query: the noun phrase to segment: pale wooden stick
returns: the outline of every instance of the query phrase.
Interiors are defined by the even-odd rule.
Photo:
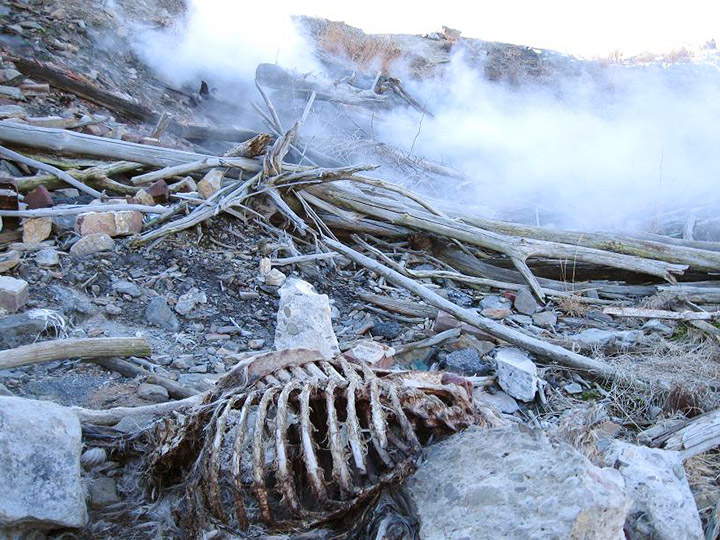
[[[689,321],[708,320],[714,320],[720,318],[720,312],[706,312],[684,311],[672,311],[652,309],[625,307],[607,307],[602,312],[606,314],[618,317],[624,317],[658,319],[681,320]]]
[[[74,338],[41,342],[0,351],[0,369],[8,369],[38,363],[75,358],[87,358],[137,356],[150,356],[152,351],[148,342],[142,338],[121,338]]]
[[[125,417],[150,416],[167,416],[170,412],[181,409],[195,406],[201,403],[207,394],[203,393],[181,400],[173,401],[145,406],[135,407],[119,407],[102,410],[94,410],[75,406],[71,408],[77,415],[82,423],[111,426],[116,424]]]
[[[0,145],[0,155],[12,160],[52,174],[66,182],[79,190],[100,199],[103,195],[96,190],[75,179],[67,173],[53,166],[24,156]]]
[[[29,217],[45,217],[69,215],[75,215],[88,212],[127,211],[131,211],[135,210],[145,213],[163,214],[168,208],[159,205],[153,206],[134,204],[96,204],[90,205],[44,208],[29,210],[0,210],[0,216]]]
[[[339,252],[355,262],[384,277],[389,281],[410,291],[419,296],[435,307],[452,315],[459,320],[486,332],[493,336],[530,351],[540,356],[547,358],[567,367],[587,371],[609,378],[617,379],[623,377],[613,367],[605,363],[586,357],[563,348],[526,335],[487,318],[480,316],[476,312],[460,307],[413,280],[365,256],[335,240],[324,238],[323,242],[334,250]]]
[[[140,185],[175,176],[185,175],[195,172],[221,166],[228,167],[243,167],[248,160],[245,158],[208,157],[207,158],[166,168],[136,176],[131,179],[132,185]]]

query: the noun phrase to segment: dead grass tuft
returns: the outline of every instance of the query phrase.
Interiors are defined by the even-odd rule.
[[[571,317],[582,317],[591,309],[590,305],[581,301],[578,297],[573,295],[569,296],[558,297],[554,300],[559,310]]]
[[[382,36],[369,36],[359,30],[338,22],[330,22],[325,30],[319,38],[319,44],[322,49],[331,54],[349,59],[361,70],[380,70],[384,72],[388,72],[393,62],[401,56],[402,51],[392,40]]]
[[[691,457],[684,462],[684,466],[689,484],[697,505],[698,510],[704,524],[708,523],[712,517],[713,513],[720,503],[720,452],[715,451]]]

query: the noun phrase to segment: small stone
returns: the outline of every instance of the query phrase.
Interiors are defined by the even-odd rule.
[[[195,308],[197,304],[203,304],[207,302],[207,297],[205,293],[200,291],[196,288],[192,288],[190,291],[180,296],[175,306],[175,311],[182,315],[187,315]]]
[[[0,273],[6,272],[18,265],[21,259],[19,251],[11,250],[4,253],[0,253]]]
[[[110,315],[117,316],[115,315],[120,315],[123,311],[121,308],[113,304],[109,304],[105,306],[105,312]]]
[[[24,203],[25,201],[29,210],[52,207],[54,203],[53,199],[50,193],[44,185],[40,185],[25,195]]]
[[[104,251],[109,251],[113,249],[115,244],[114,240],[109,235],[102,233],[97,233],[93,234],[90,234],[79,239],[70,249],[71,254],[78,257],[82,257]]]
[[[21,89],[16,87],[8,86],[0,86],[0,97],[4,97],[20,101],[25,101],[25,96]]]
[[[475,401],[491,406],[503,413],[508,414],[513,414],[519,410],[520,408],[516,400],[503,391],[498,391],[493,394],[485,391],[481,388],[477,388],[474,392],[474,397]]]
[[[197,184],[192,177],[188,176],[182,180],[169,186],[169,193],[186,193],[194,192],[198,191]]]
[[[206,364],[201,364],[199,365],[190,367],[188,370],[189,374],[190,373],[202,374],[207,373],[208,369]]]
[[[372,366],[385,367],[384,361],[391,361],[390,358],[394,353],[394,349],[385,346],[373,340],[364,340],[355,345],[349,352],[355,360],[363,364]]]
[[[480,356],[485,356],[494,350],[495,346],[491,341],[481,340],[474,336],[464,333],[449,345],[450,350],[460,350],[470,348],[475,349]]]
[[[667,337],[673,336],[674,332],[673,328],[665,324],[662,321],[655,319],[649,320],[644,324],[643,323],[642,329],[649,332],[659,333]]]
[[[28,116],[26,110],[22,106],[18,105],[10,104],[12,105],[6,105],[0,106],[0,120],[4,119],[15,118],[25,118]]]
[[[130,281],[126,280],[119,280],[112,283],[111,289],[122,295],[128,295],[134,298],[139,298],[142,294],[142,292],[138,286],[134,283]]]
[[[161,179],[150,185],[147,189],[147,193],[149,194],[153,201],[151,204],[159,203],[163,204],[167,202],[169,198],[169,194],[170,190],[165,180]]]
[[[533,322],[531,317],[527,315],[521,314],[512,314],[511,314],[508,319],[520,325],[527,326],[532,325]]]
[[[483,360],[481,356],[477,350],[473,348],[468,348],[451,352],[445,358],[443,365],[446,370],[465,375],[478,375],[482,376],[487,375],[491,372],[491,365]]]
[[[487,295],[481,299],[480,303],[480,307],[483,309],[487,308],[498,309],[510,309],[512,305],[511,301],[507,298],[496,295]]]
[[[143,214],[138,211],[115,211],[113,215],[115,222],[115,235],[122,236],[137,234],[142,231],[143,223]]]
[[[94,508],[98,508],[117,503],[120,500],[117,493],[116,484],[114,479],[103,476],[93,480],[90,485],[90,492],[91,506]]]
[[[539,307],[532,294],[528,289],[521,289],[516,294],[514,304],[515,309],[520,313],[526,315],[532,315],[538,311]]]
[[[15,86],[22,82],[26,78],[23,74],[18,71],[14,69],[4,69],[0,71],[0,84],[8,86]]]
[[[394,339],[398,337],[402,331],[402,327],[397,322],[393,321],[379,321],[375,322],[371,330],[372,335],[378,337],[383,337],[389,339]]]
[[[168,305],[167,301],[161,296],[157,296],[148,303],[145,314],[149,322],[154,325],[175,332],[179,331],[180,323]]]
[[[485,308],[481,310],[481,315],[489,319],[498,320],[506,318],[513,312],[508,308]]]
[[[447,289],[447,299],[458,305],[462,307],[471,307],[473,304],[473,298],[467,294],[459,290],[455,289]]]
[[[52,219],[49,217],[27,218],[23,223],[23,243],[30,244],[34,244],[39,243],[47,239],[50,235],[52,231]]]
[[[277,269],[273,267],[265,276],[265,284],[269,286],[280,287],[285,283],[286,279],[286,275]]]
[[[541,328],[550,329],[554,327],[557,323],[557,315],[552,311],[544,311],[537,313],[533,314],[532,317],[533,324]]]
[[[570,394],[574,395],[575,394],[579,394],[583,392],[583,387],[578,383],[574,382],[565,385],[564,388],[567,393]]]
[[[172,360],[171,366],[177,369],[187,370],[195,366],[194,355],[182,355]]]
[[[253,339],[249,341],[248,342],[248,347],[253,350],[257,350],[261,349],[264,345],[266,340],[262,339]]]
[[[209,171],[197,184],[198,191],[204,199],[208,199],[221,188],[224,175],[224,171],[218,168],[214,168]]]
[[[340,353],[338,342],[332,327],[329,299],[326,295],[318,294],[310,283],[297,279],[289,279],[279,291],[280,297],[274,345],[277,350],[304,348],[316,350],[326,359],[332,359]]]
[[[35,261],[38,266],[47,267],[55,266],[59,264],[59,252],[52,248],[46,248],[38,251],[35,256]]]
[[[495,358],[497,365],[496,372],[498,379],[498,384],[511,396],[515,398],[526,402],[530,402],[534,400],[538,387],[537,368],[533,361],[523,352],[515,348],[504,347],[498,349]]]
[[[158,385],[146,383],[141,383],[138,387],[138,396],[143,399],[155,402],[164,402],[169,400],[169,395],[167,389]]]
[[[0,309],[12,313],[16,312],[26,304],[28,299],[28,283],[24,280],[8,276],[0,276]]]
[[[144,205],[148,205],[150,206],[155,205],[155,201],[151,195],[144,189],[139,189],[132,197],[135,203]]]
[[[75,222],[75,231],[82,236],[87,236],[93,234],[105,234],[111,237],[116,236],[116,232],[115,218],[113,212],[87,212],[78,215]]]

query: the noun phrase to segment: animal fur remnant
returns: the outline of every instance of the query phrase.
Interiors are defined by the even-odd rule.
[[[398,483],[413,470],[426,442],[482,421],[465,386],[434,372],[394,372],[371,369],[342,355],[327,361],[315,350],[296,349],[265,354],[233,369],[199,407],[180,421],[167,421],[158,428],[159,441],[148,461],[150,476],[161,489],[185,488],[176,519],[188,537],[196,537],[211,528],[239,534],[251,528],[276,531],[306,529],[336,520],[377,496],[383,487]]]

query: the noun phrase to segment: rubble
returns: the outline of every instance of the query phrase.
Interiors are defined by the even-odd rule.
[[[22,308],[28,301],[29,289],[28,284],[26,281],[8,276],[0,276],[0,310],[11,313],[16,312]]]
[[[522,401],[529,402],[534,400],[538,389],[538,385],[537,368],[533,361],[523,352],[515,348],[508,348],[504,347],[497,349],[495,357],[498,381],[499,385],[511,396]]]

